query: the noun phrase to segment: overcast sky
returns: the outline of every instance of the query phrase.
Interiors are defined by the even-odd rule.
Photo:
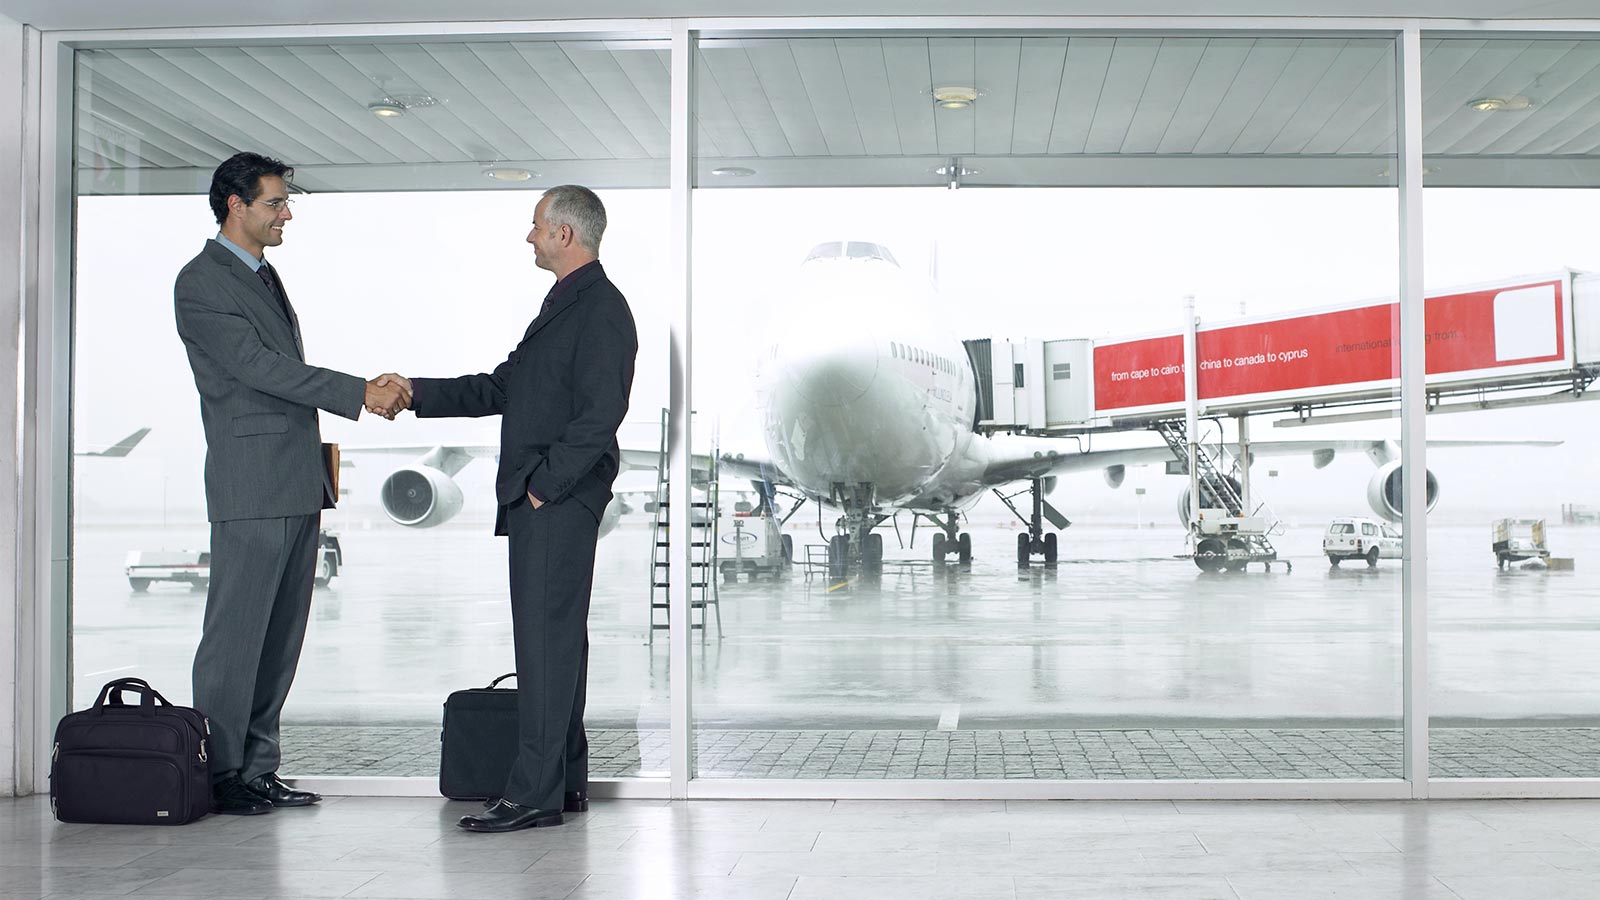
[[[918,277],[938,273],[928,315],[942,317],[955,337],[1106,337],[1179,330],[1182,296],[1194,293],[1205,321],[1338,304],[1395,293],[1396,193],[1391,189],[700,190],[695,196],[695,405],[726,449],[764,450],[754,426],[753,353],[789,317],[806,315],[805,298],[789,295],[785,284],[813,243],[844,239],[882,242]],[[525,238],[537,191],[314,195],[298,198],[283,246],[269,250],[301,318],[308,362],[369,377],[384,371],[441,376],[489,370],[512,349],[553,279],[535,266]],[[79,200],[76,429],[79,449],[95,449],[145,425],[154,430],[133,456],[123,460],[79,459],[77,503],[82,521],[204,517],[200,467],[204,448],[193,381],[172,317],[172,277],[216,230],[204,197],[84,197]],[[1600,270],[1600,195],[1592,191],[1428,191],[1426,264],[1429,289],[1571,268]],[[1434,417],[1429,426],[1438,436],[1566,438],[1561,450],[1441,452],[1434,461],[1449,509],[1462,516],[1556,513],[1559,502],[1600,503],[1590,445],[1596,413],[1582,407]],[[655,448],[659,410],[666,402],[670,283],[668,196],[663,190],[605,193],[610,220],[601,259],[633,307],[642,345],[625,445]],[[1369,462],[1342,459],[1318,473],[1305,461],[1284,461],[1266,490],[1288,509],[1361,511]],[[499,420],[346,420],[324,413],[324,437],[347,445],[495,443]],[[1147,469],[1115,493],[1092,474],[1073,478],[1068,515],[1131,518],[1136,484],[1164,506],[1182,485]],[[351,515],[374,515],[373,490],[397,459],[361,459],[352,479]],[[469,516],[489,515],[493,465],[480,460],[460,474]],[[1309,437],[1259,421],[1255,439]],[[1392,423],[1342,428],[1344,435],[1393,434]]]

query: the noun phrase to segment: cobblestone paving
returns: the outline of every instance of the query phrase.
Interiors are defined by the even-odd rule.
[[[697,736],[698,773],[703,777],[811,779],[1344,779],[1401,777],[1401,731],[1364,729],[1133,729],[1123,730],[913,731],[701,731]],[[1600,776],[1600,728],[1434,729],[1431,759],[1434,777],[1531,777],[1570,778]],[[419,726],[285,726],[282,771],[292,774],[437,777],[439,729]],[[664,730],[590,730],[591,776],[665,776],[669,763],[668,733]]]

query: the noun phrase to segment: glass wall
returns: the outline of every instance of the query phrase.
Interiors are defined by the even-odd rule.
[[[704,606],[706,627],[694,643],[694,775],[705,778],[844,779],[1399,779],[1401,686],[1397,423],[1320,424],[1337,410],[1396,406],[1398,386],[1394,48],[1389,39],[882,35],[840,38],[702,39],[695,60],[698,155],[693,209],[696,449],[716,464]],[[1185,424],[1185,298],[1197,317],[1197,424]]]
[[[1594,230],[1600,199],[1600,40],[1458,37],[1424,35],[1423,79],[1428,322],[1430,386],[1430,465],[1447,494],[1430,519],[1429,549],[1431,766],[1434,777],[1600,777],[1600,707],[1589,688],[1598,676],[1593,552],[1600,547],[1600,509],[1592,433],[1600,423],[1587,390],[1600,365],[1600,315],[1599,251]],[[1476,376],[1466,388],[1439,383],[1434,356],[1462,359]],[[1499,446],[1434,453],[1443,440],[1493,443]]]
[[[73,554],[73,704],[81,708],[112,677],[143,676],[175,702],[187,702],[209,571],[207,510],[201,475],[205,452],[196,387],[173,321],[173,279],[218,229],[205,199],[212,169],[237,149],[266,153],[295,166],[294,203],[281,246],[267,250],[299,318],[307,363],[371,378],[385,371],[436,377],[491,370],[516,346],[551,282],[525,241],[541,190],[573,181],[597,188],[610,212],[602,260],[633,308],[641,345],[624,445],[657,453],[667,392],[666,219],[668,50],[651,42],[529,39],[512,41],[123,48],[80,52],[77,65]],[[440,705],[451,690],[484,686],[513,667],[505,543],[494,535],[498,419],[417,419],[407,413],[392,423],[366,413],[354,422],[324,413],[322,438],[343,445],[340,504],[322,516],[324,551],[299,673],[284,715],[285,775],[437,775]],[[602,528],[593,597],[588,715],[593,776],[662,775],[666,768],[667,692],[665,658],[648,647],[651,514],[657,481],[651,458],[621,476]]]
[[[620,478],[596,565],[588,707],[594,777],[667,773],[666,558],[692,556],[693,777],[780,779],[1396,779],[1401,771],[1401,580],[1395,44],[1385,37],[861,33],[850,37],[705,35],[694,47],[693,252],[695,511],[686,541],[664,533],[657,471],[669,381],[668,47],[664,42],[541,38],[108,48],[76,55],[71,538],[73,705],[82,708],[107,679],[136,674],[185,703],[209,565],[197,392],[171,317],[172,278],[217,230],[204,194],[217,161],[248,148],[296,166],[294,206],[283,245],[269,250],[300,318],[307,362],[355,374],[447,375],[489,369],[511,350],[549,284],[524,241],[538,192],[561,182],[595,186],[611,211],[603,259],[634,310],[641,347]],[[1599,518],[1583,404],[1600,361],[1586,298],[1600,293],[1592,230],[1600,172],[1600,40],[1424,37],[1431,761],[1434,778],[1597,776],[1584,550]],[[441,700],[512,670],[504,545],[492,536],[495,421],[322,417],[323,436],[344,446],[341,504],[322,518],[325,547],[300,674],[285,714],[286,774],[435,776]]]

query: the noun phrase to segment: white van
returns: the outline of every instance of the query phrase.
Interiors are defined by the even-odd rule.
[[[1402,539],[1399,531],[1389,524],[1370,518],[1346,517],[1334,519],[1328,527],[1323,540],[1323,550],[1332,565],[1336,567],[1343,561],[1365,559],[1369,567],[1376,567],[1380,558],[1399,559],[1402,554]]]

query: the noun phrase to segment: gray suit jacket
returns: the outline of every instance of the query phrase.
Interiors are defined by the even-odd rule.
[[[208,447],[205,481],[210,521],[307,515],[331,505],[335,499],[323,462],[317,409],[323,409],[354,420],[364,405],[365,379],[305,364],[298,323],[291,306],[288,319],[274,296],[249,266],[216,240],[209,240],[200,254],[183,267],[175,283],[175,311],[178,332],[185,345],[200,397],[202,418]]]

